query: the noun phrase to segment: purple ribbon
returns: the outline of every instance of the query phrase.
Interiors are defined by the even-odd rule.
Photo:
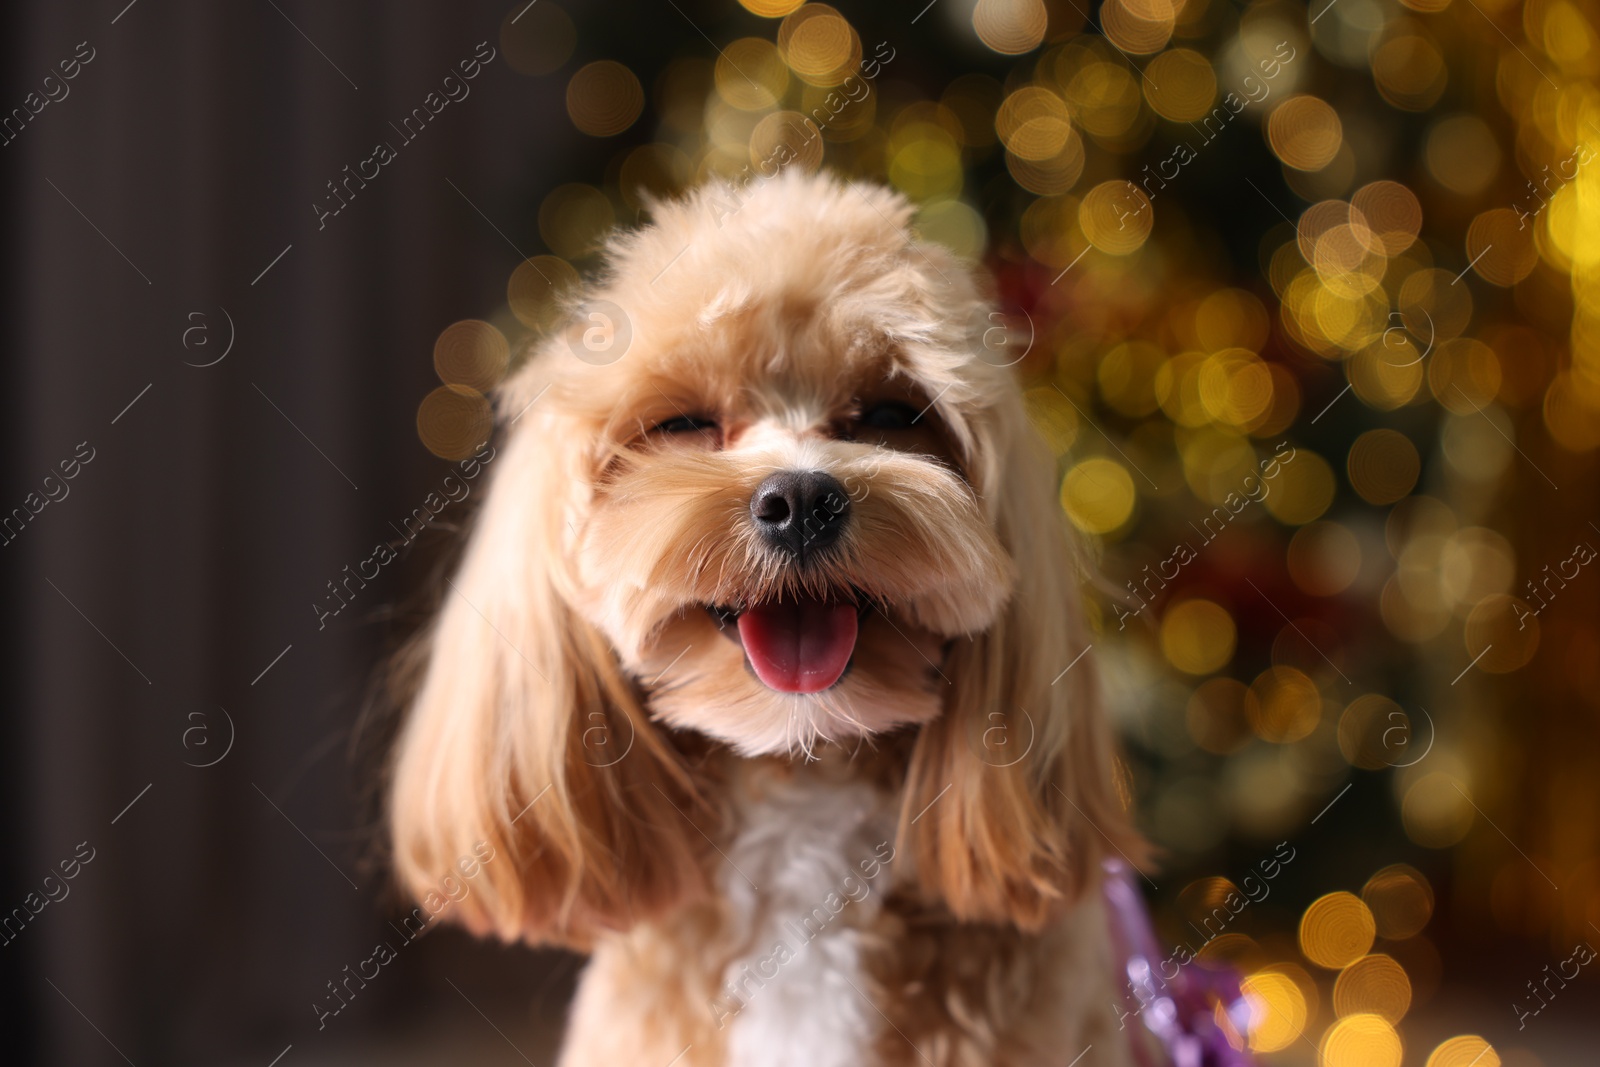
[[[1250,1006],[1241,992],[1238,977],[1231,969],[1195,964],[1184,966],[1170,979],[1156,973],[1157,962],[1162,959],[1148,915],[1129,866],[1118,858],[1104,861],[1103,891],[1110,919],[1113,946],[1130,991],[1140,1006],[1128,1014],[1137,1014],[1166,1053],[1171,1067],[1255,1067],[1255,1059],[1244,1046],[1251,1014]],[[1132,1046],[1138,1067],[1153,1067],[1148,1042],[1133,1039]],[[1232,1032],[1231,1036],[1216,1024],[1216,1008],[1220,1005]]]

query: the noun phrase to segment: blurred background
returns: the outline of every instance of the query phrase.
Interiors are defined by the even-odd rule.
[[[1063,509],[1100,547],[1096,642],[1124,739],[1130,800],[1163,859],[1144,884],[1164,942],[1239,970],[1254,1009],[1250,1041],[1271,1065],[1526,1067],[1592,1062],[1600,903],[1600,507],[1600,64],[1593,2],[1497,0],[942,0],[831,6],[786,0],[315,5],[297,0],[6,5],[0,131],[7,349],[0,583],[14,611],[9,732],[0,753],[0,974],[6,1062],[52,1064],[549,1063],[578,959],[435,933],[410,945],[333,1015],[330,989],[394,931],[372,796],[388,722],[362,715],[380,659],[421,621],[480,487],[460,465],[494,429],[485,397],[586,271],[607,231],[640,221],[646,201],[718,175],[743,186],[781,159],[891,183],[919,205],[918,227],[987,270],[1000,307],[986,357],[1014,365],[1061,463]]]

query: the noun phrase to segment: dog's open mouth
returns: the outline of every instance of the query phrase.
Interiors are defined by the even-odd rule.
[[[807,694],[824,691],[838,682],[850,664],[858,636],[861,607],[853,600],[806,596],[784,597],[770,601],[749,603],[738,607],[715,606],[709,610],[722,624],[735,623],[732,634],[742,646],[751,669],[766,686],[780,692]]]

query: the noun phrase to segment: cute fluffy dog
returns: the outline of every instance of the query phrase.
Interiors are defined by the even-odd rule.
[[[882,188],[790,173],[752,189],[709,188],[655,209],[653,224],[613,243],[607,273],[574,318],[578,330],[631,323],[631,341],[593,355],[571,334],[549,338],[499,397],[508,435],[487,499],[435,624],[421,639],[418,681],[392,770],[391,827],[398,876],[413,894],[423,895],[484,839],[497,850],[453,915],[475,932],[592,952],[570,1015],[563,1065],[1065,1065],[1092,1043],[1097,1067],[1125,1062],[1128,1035],[1116,1033],[1120,989],[1096,886],[1102,850],[1139,850],[1115,790],[1112,745],[1097,700],[1080,615],[1078,556],[1061,521],[1053,457],[1032,432],[1007,360],[983,347],[989,309],[957,259],[914,236],[909,204]]]

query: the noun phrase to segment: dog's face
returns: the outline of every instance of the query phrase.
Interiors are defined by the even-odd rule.
[[[656,717],[674,726],[692,727],[752,754],[802,750],[936,717],[951,683],[943,669],[948,643],[988,629],[1010,593],[1015,573],[973,480],[984,437],[973,416],[992,401],[969,281],[945,254],[908,243],[901,205],[876,190],[794,184],[781,209],[713,202],[678,208],[627,246],[600,298],[629,318],[632,340],[615,361],[593,366],[558,345],[549,398],[582,485],[568,498],[560,551],[570,560],[577,609],[607,636]]]
[[[1085,651],[1074,553],[1057,499],[1055,460],[1030,429],[1012,372],[982,342],[992,324],[967,268],[911,231],[909,204],[881,188],[788,174],[738,191],[709,188],[655,210],[652,225],[613,244],[606,274],[572,315],[573,333],[549,338],[503,390],[504,442],[484,507],[434,626],[418,641],[420,676],[396,755],[391,820],[400,877],[416,891],[481,838],[513,853],[462,910],[463,921],[508,937],[555,937],[577,944],[704,890],[705,839],[696,820],[720,817],[689,752],[703,734],[743,754],[800,753],[909,725],[917,732],[900,754],[901,833],[919,883],[958,917],[1038,928],[1091,877],[1103,833],[1135,850],[1113,790],[1109,738],[1094,699],[1092,663],[1065,672]],[[996,718],[1017,727],[1012,748],[990,750]]]

